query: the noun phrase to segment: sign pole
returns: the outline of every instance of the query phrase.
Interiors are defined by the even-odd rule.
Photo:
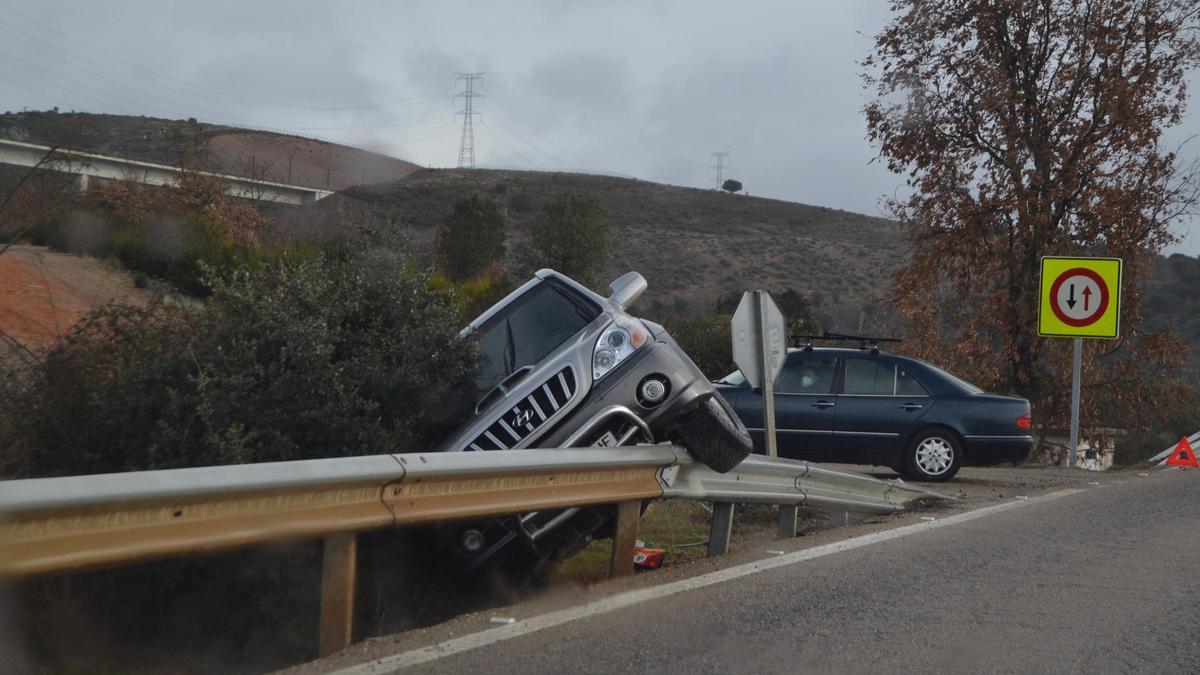
[[[1114,340],[1119,337],[1122,269],[1123,263],[1120,258],[1045,256],[1041,258],[1041,286],[1038,313],[1038,336],[1073,339],[1072,385],[1067,465],[1072,468],[1076,467],[1078,459],[1083,338]]]
[[[760,361],[763,375],[762,390],[764,406],[765,430],[765,444],[768,456],[777,457],[774,396],[773,398],[773,379],[770,361],[770,351],[769,330],[766,319],[767,313],[765,291],[755,291],[756,322],[759,329]]]
[[[1071,414],[1069,437],[1068,460],[1068,467],[1075,468],[1077,461],[1077,449],[1079,429],[1081,386],[1082,338],[1074,338],[1073,343],[1073,360],[1072,383]]]

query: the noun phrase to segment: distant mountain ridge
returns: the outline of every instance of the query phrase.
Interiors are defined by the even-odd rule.
[[[411,162],[348,146],[287,134],[215,125],[196,121],[71,112],[38,111],[0,114],[0,138],[62,147],[156,163],[175,164],[185,154],[198,154],[213,168],[223,173],[306,186],[339,190],[358,184],[396,180],[420,168]]]

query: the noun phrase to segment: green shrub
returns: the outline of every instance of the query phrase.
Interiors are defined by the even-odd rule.
[[[494,201],[478,193],[471,193],[457,200],[450,215],[438,230],[437,249],[439,262],[444,273],[454,282],[462,282],[476,277],[492,265],[503,259],[505,250],[505,215]]]
[[[548,267],[573,278],[586,286],[594,287],[597,274],[606,267],[610,253],[610,236],[607,215],[596,198],[576,193],[568,193],[556,197],[545,203],[542,210],[529,225],[519,260],[523,272],[530,273],[541,267]]]
[[[10,358],[0,379],[0,478],[32,477],[427,450],[454,421],[453,411],[474,405],[472,398],[455,395],[474,361],[471,344],[455,337],[461,325],[458,298],[432,288],[431,279],[401,253],[365,245],[339,258],[283,253],[278,258],[224,270],[200,269],[212,297],[193,309],[157,304],[145,309],[110,305],[92,314],[40,361]],[[26,627],[31,656],[42,670],[92,672],[111,663],[114,672],[263,672],[315,657],[320,554],[320,542],[299,542],[106,570],[24,584],[13,594]],[[372,598],[375,589],[364,587],[362,601],[392,607],[398,592]]]
[[[222,222],[203,213],[166,217],[149,224],[130,223],[113,214],[77,210],[69,212],[57,212],[35,223],[26,235],[31,243],[77,254],[100,256],[112,255],[127,269],[168,282],[185,294],[205,298],[211,291],[203,269],[229,270],[241,266],[257,266],[280,255],[288,248],[268,249],[258,245],[231,241]],[[303,257],[314,253],[314,246],[291,249],[290,255]]]
[[[715,314],[700,318],[689,318],[680,314],[675,314],[667,318],[664,324],[674,339],[706,376],[713,379],[725,376],[737,368],[732,364],[732,343],[730,322],[731,318],[729,314]]]
[[[451,295],[431,290],[428,275],[411,270],[404,256],[364,250],[348,261],[286,256],[256,265],[244,264],[225,274],[209,269],[203,278],[214,294],[201,308],[192,310],[159,305],[144,309],[109,306],[92,314],[19,386],[16,378],[6,378],[5,406],[0,423],[0,447],[6,447],[5,477],[60,475],[425,450],[432,445],[465,403],[454,395],[471,366],[471,346],[454,338],[462,323]]]

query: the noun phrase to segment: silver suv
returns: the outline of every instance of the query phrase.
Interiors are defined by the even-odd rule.
[[[749,433],[704,375],[660,325],[631,316],[625,310],[647,289],[645,278],[632,271],[610,284],[611,296],[604,298],[564,275],[543,268],[533,278],[473,321],[461,335],[477,340],[481,360],[474,374],[476,402],[472,416],[441,445],[441,451],[487,451],[526,448],[616,446],[672,439],[716,471],[729,471],[753,449]],[[473,523],[453,528],[454,545],[472,566],[518,558],[520,567],[536,567],[574,552],[612,520],[611,507],[597,507],[527,514],[482,524]]]

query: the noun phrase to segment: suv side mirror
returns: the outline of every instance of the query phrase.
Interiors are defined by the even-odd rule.
[[[610,300],[624,308],[629,306],[638,299],[646,289],[648,285],[644,277],[639,272],[631,271],[614,280],[610,285]]]

